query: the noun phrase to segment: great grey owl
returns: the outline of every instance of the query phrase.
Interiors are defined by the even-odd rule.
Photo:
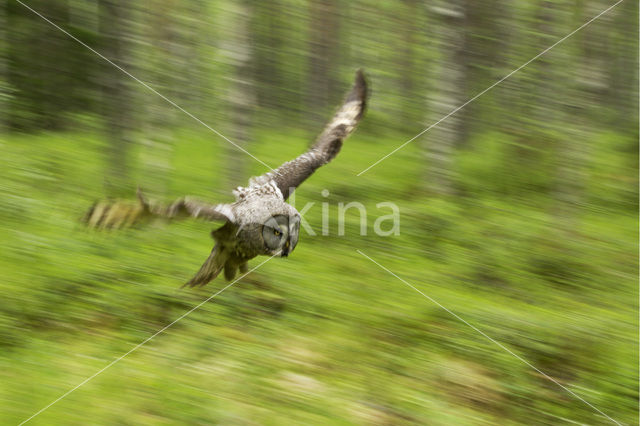
[[[216,243],[213,250],[198,272],[185,286],[202,286],[218,276],[223,269],[226,280],[232,280],[238,271],[247,272],[247,261],[259,255],[265,255],[286,257],[295,249],[298,241],[300,222],[300,215],[296,209],[285,202],[293,190],[312,174],[316,169],[332,160],[338,153],[345,138],[355,129],[365,110],[367,94],[367,85],[362,71],[358,69],[353,87],[347,95],[343,104],[309,150],[296,158],[261,176],[251,178],[247,187],[239,187],[233,191],[236,201],[230,204],[208,204],[189,198],[182,198],[168,205],[149,201],[138,191],[138,204],[122,202],[97,202],[84,217],[90,228],[116,228],[130,225],[146,218],[158,217],[170,219],[182,217],[190,217],[213,221],[227,221],[224,225],[211,233]]]

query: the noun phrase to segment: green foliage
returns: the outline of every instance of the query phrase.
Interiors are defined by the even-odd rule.
[[[624,140],[611,133],[592,138],[594,152],[588,176],[589,203],[579,209],[570,229],[552,211],[551,178],[536,170],[551,155],[541,150],[519,165],[508,162],[518,145],[506,135],[493,133],[482,136],[458,156],[458,184],[464,196],[431,198],[416,190],[411,177],[420,175],[422,164],[410,146],[379,166],[375,174],[354,175],[396,143],[361,131],[349,142],[330,168],[321,169],[296,194],[298,207],[315,202],[306,219],[319,231],[322,201],[329,203],[330,235],[306,236],[289,259],[275,259],[207,303],[34,419],[34,423],[140,423],[144,424],[258,422],[264,424],[303,423],[430,423],[435,424],[522,423],[534,418],[553,424],[564,418],[589,424],[606,423],[593,410],[356,252],[360,250],[619,421],[633,423],[637,413],[637,210],[629,205],[629,194],[635,192],[634,161],[627,160]],[[19,423],[226,285],[221,279],[198,291],[181,291],[177,288],[197,269],[211,247],[208,224],[185,222],[107,233],[89,232],[78,223],[83,211],[103,193],[104,141],[92,134],[48,134],[10,137],[2,144],[1,258],[0,343],[2,423]],[[186,193],[219,200],[221,148],[209,135],[184,129],[173,134],[176,140],[165,196],[168,200]],[[367,207],[369,232],[379,211],[375,205],[382,200],[395,201],[401,209],[401,236],[360,236],[356,211],[347,214],[346,237],[337,236],[337,202],[360,201]],[[278,164],[304,149],[306,139],[295,132],[261,131],[250,150],[269,164]],[[136,167],[131,174],[143,187],[156,177]],[[319,194],[324,187],[332,191],[326,199]],[[256,163],[250,172],[263,172]]]
[[[290,258],[271,260],[36,417],[34,424],[504,424],[609,423],[605,418],[517,358],[515,353],[621,423],[638,421],[638,145],[637,2],[623,2],[534,61],[529,61],[611,4],[594,1],[470,2],[395,0],[237,2],[29,0],[28,5],[266,163],[274,167],[306,150],[358,67],[370,78],[372,93],[366,119],[330,166],[319,169],[295,194],[297,208],[316,203],[304,216],[318,235],[305,235]],[[261,175],[265,168],[138,83],[15,1],[0,5],[0,130],[9,129],[0,139],[0,292],[0,424],[18,424],[227,285],[221,279],[196,291],[177,289],[195,272],[211,249],[210,224],[185,222],[112,232],[89,231],[79,221],[94,200],[123,192],[133,199],[136,183],[153,197],[169,200],[187,194],[214,201],[230,201],[231,175]],[[396,203],[401,211],[399,236],[379,237],[372,230],[376,218],[389,212],[377,206],[386,200]],[[367,208],[367,235],[361,235],[357,209],[345,213],[345,236],[338,235],[338,205],[356,201]],[[442,118],[442,122],[363,174],[356,175]],[[425,294],[426,298],[355,251],[363,251]],[[329,234],[320,234],[324,206],[329,213]],[[471,324],[497,340],[504,349],[472,329]]]

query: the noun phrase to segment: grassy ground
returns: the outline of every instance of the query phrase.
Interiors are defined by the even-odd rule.
[[[331,235],[304,236],[291,257],[271,261],[33,419],[32,424],[411,424],[558,424],[566,421],[607,425],[607,419],[357,252],[359,249],[616,420],[632,424],[637,422],[638,381],[637,200],[637,164],[616,135],[595,135],[592,161],[586,166],[584,201],[568,215],[557,215],[548,173],[529,173],[524,165],[508,162],[509,139],[489,134],[475,145],[483,148],[461,153],[456,162],[463,195],[452,199],[427,197],[419,191],[424,164],[415,143],[360,177],[354,175],[405,140],[373,137],[364,131],[350,140],[334,163],[318,172],[297,192],[296,206],[315,201],[306,218],[317,231],[321,225],[321,202],[329,203]],[[209,223],[185,222],[110,233],[88,232],[78,223],[83,211],[103,193],[103,141],[91,133],[7,137],[1,142],[0,195],[0,275],[0,424],[18,424],[224,286],[221,279],[198,291],[176,289],[195,272],[210,250]],[[223,145],[211,136],[184,131],[177,134],[169,172],[164,180],[136,166],[132,178],[144,186],[164,186],[167,199],[187,193],[218,201],[225,158],[217,154]],[[276,165],[305,149],[305,138],[266,132],[250,150],[269,164]],[[372,232],[375,218],[389,211],[375,207],[380,201],[393,201],[401,208],[401,236],[379,237]],[[345,237],[337,236],[337,203],[361,201],[369,212],[369,236],[359,236],[356,211],[349,212]],[[247,164],[253,174],[262,173],[259,163]],[[319,194],[325,187],[332,193],[326,199]]]

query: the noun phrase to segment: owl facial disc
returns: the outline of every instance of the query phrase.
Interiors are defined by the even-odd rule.
[[[286,257],[294,249],[297,244],[298,240],[300,222],[300,218],[296,216],[276,215],[268,219],[263,226],[262,234],[265,246],[270,254],[275,255],[279,254],[282,257]]]

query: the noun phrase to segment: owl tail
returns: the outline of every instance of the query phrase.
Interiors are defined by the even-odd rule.
[[[185,283],[182,287],[189,286],[187,287],[203,286],[212,280],[216,278],[223,269],[228,257],[225,251],[220,249],[218,245],[216,244],[211,253],[200,269],[196,274],[189,282]]]

